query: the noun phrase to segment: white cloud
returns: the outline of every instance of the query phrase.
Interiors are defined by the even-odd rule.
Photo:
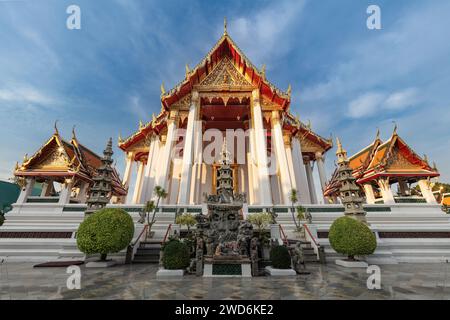
[[[276,1],[256,12],[252,12],[248,15],[235,18],[230,21],[229,31],[232,37],[238,44],[246,48],[245,51],[249,58],[254,60],[254,64],[261,64],[266,63],[270,66],[269,60],[273,59],[274,54],[283,54],[290,50],[294,43],[287,37],[293,36],[292,31],[287,29],[294,23],[298,23],[305,5],[305,1],[300,0],[296,1]]]
[[[363,94],[350,102],[348,108],[348,116],[352,118],[358,118],[369,117],[377,115],[377,111],[385,112],[394,111],[400,111],[408,107],[416,105],[418,101],[417,89],[413,88],[406,89],[387,94],[379,92],[371,92]]]
[[[23,87],[6,88],[0,89],[0,101],[11,102],[23,102],[42,105],[53,105],[56,101],[55,99],[35,88],[27,86],[21,86]]]
[[[374,115],[381,104],[385,98],[385,94],[375,92],[371,92],[362,95],[350,102],[348,109],[348,115],[353,118],[360,118]]]
[[[409,88],[389,95],[383,105],[384,108],[390,110],[401,110],[411,106],[417,103],[418,101],[417,90],[414,88]]]

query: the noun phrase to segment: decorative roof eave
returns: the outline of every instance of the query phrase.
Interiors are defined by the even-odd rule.
[[[264,67],[261,71],[256,68],[239,48],[227,33],[224,33],[220,39],[216,43],[213,47],[197,65],[193,70],[186,70],[186,77],[172,89],[167,92],[166,93],[162,85],[161,102],[166,111],[171,105],[179,100],[191,90],[194,84],[199,83],[199,76],[201,72],[205,72],[213,62],[214,56],[218,50],[222,46],[224,42],[228,42],[232,49],[239,57],[239,64],[243,63],[246,72],[249,68],[251,69],[253,84],[257,85],[260,89],[262,94],[275,101],[281,105],[285,109],[289,107],[290,103],[290,96],[289,92],[283,92],[266,79]]]
[[[283,119],[284,120],[283,124],[283,128],[291,131],[293,135],[299,134],[307,139],[311,140],[322,147],[324,149],[324,153],[333,147],[333,143],[332,139],[328,139],[324,138],[311,130],[311,128],[305,124],[288,112],[285,112]]]
[[[52,170],[44,171],[46,170],[40,171],[26,171],[18,170],[14,172],[15,176],[26,177],[49,177],[70,178],[80,178],[80,179],[90,183],[92,180],[88,174],[84,172],[61,171],[50,171]]]
[[[375,180],[379,178],[389,178],[393,177],[412,178],[433,178],[441,176],[438,172],[434,171],[411,172],[390,172],[382,171],[380,172],[371,172],[366,174],[361,178],[357,180],[357,183],[360,184],[366,183]]]
[[[157,135],[166,125],[166,118],[167,112],[162,112],[156,117],[155,117],[150,121],[145,124],[141,125],[137,131],[123,141],[119,136],[118,147],[126,152],[127,150],[135,144],[148,136],[151,132],[155,132]]]

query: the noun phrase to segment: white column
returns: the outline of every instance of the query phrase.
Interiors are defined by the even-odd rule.
[[[162,152],[161,157],[159,161],[160,162],[160,166],[158,170],[158,174],[156,178],[156,185],[162,187],[163,189],[167,189],[169,182],[169,177],[170,169],[172,164],[172,160],[171,156],[176,133],[176,122],[178,118],[178,115],[176,111],[171,111],[168,119],[167,120],[167,134],[165,144],[163,148],[162,147]]]
[[[140,202],[140,196],[142,189],[142,183],[144,174],[144,170],[145,166],[144,162],[139,162],[137,175],[136,178],[135,186],[133,194],[132,203],[135,204],[139,204]]]
[[[311,198],[311,203],[316,204],[318,203],[315,187],[313,175],[313,173],[310,160],[308,160],[305,165],[306,173],[308,184],[308,186]]]
[[[276,154],[277,167],[280,173],[281,194],[280,197],[281,204],[289,204],[289,195],[292,188],[292,185],[289,173],[289,165],[286,157],[286,153],[284,145],[283,134],[281,127],[279,112],[274,110],[272,113],[272,129]]]
[[[193,91],[192,94],[190,110],[189,110],[187,126],[183,151],[183,160],[182,165],[180,187],[180,191],[178,199],[178,204],[188,204],[189,202],[190,190],[192,174],[193,160],[194,148],[195,140],[194,133],[195,135],[194,129],[195,123],[197,120],[199,96],[197,91]]]
[[[308,182],[305,165],[303,159],[300,142],[298,138],[294,137],[292,140],[292,154],[294,166],[294,172],[296,184],[296,188],[298,192],[300,201],[303,204],[308,204],[312,203],[309,188]]]
[[[391,204],[395,203],[395,201],[389,182],[389,178],[379,178],[377,182],[380,188],[384,204]]]
[[[53,189],[53,182],[52,180],[48,180],[42,184],[41,197],[45,197],[50,196]]]
[[[131,174],[132,170],[133,160],[134,155],[133,152],[127,152],[126,157],[126,165],[124,175],[123,182],[122,182],[125,187],[128,187],[129,185]]]
[[[151,137],[147,159],[147,163],[145,167],[144,174],[140,196],[139,202],[144,204],[149,201],[152,195],[153,186],[152,181],[153,180],[151,174],[154,167],[156,161],[157,151],[157,146],[159,142],[159,138],[155,135]]]
[[[375,204],[375,197],[373,189],[373,187],[370,183],[368,184],[364,184],[364,189],[366,198],[366,202],[369,204]]]
[[[256,149],[259,183],[260,199],[259,204],[268,206],[272,206],[272,199],[270,187],[270,183],[268,169],[267,151],[265,131],[264,131],[261,107],[260,104],[259,89],[252,90],[252,121],[254,125],[255,145]]]
[[[433,195],[430,181],[429,181],[425,179],[421,179],[423,180],[419,180],[418,183],[420,189],[423,197],[426,199],[427,203],[437,204],[436,198]]]
[[[89,188],[89,183],[85,182],[81,182],[81,187],[80,185],[79,192],[77,198],[80,203],[85,203],[87,199],[87,192]]]
[[[324,157],[322,153],[318,152],[316,152],[316,160],[319,176],[322,193],[322,195],[326,187],[326,175],[324,163]]]
[[[198,204],[202,203],[201,187],[202,171],[202,167],[203,157],[202,159],[203,151],[203,133],[202,135],[203,128],[203,124],[197,112],[197,119],[194,124],[194,136],[195,140],[194,147],[194,163],[192,172],[190,196],[190,204]],[[197,111],[200,112],[200,110]]]
[[[62,189],[59,196],[59,200],[58,203],[61,204],[68,204],[70,201],[70,199],[72,191],[73,183],[74,183],[73,178],[71,179],[66,179],[64,185],[63,183]]]
[[[16,202],[17,204],[21,204],[26,203],[28,198],[32,193],[35,182],[35,179],[33,178],[26,178],[26,185],[22,188],[18,198]]]

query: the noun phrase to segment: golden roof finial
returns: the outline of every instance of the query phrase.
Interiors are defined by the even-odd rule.
[[[224,19],[224,30],[223,35],[226,36],[227,34],[227,20],[225,16]]]
[[[55,134],[58,134],[59,136],[59,132],[57,126],[58,120],[55,120],[54,124]]]
[[[423,157],[423,158],[426,163],[428,164],[428,157],[425,153]]]
[[[14,172],[18,170],[19,168],[19,166],[18,162],[16,162]]]
[[[190,72],[190,69],[188,63],[186,63],[185,68],[185,74],[186,78],[187,78]]]
[[[392,133],[393,137],[395,135],[397,135],[397,131],[398,127],[396,121],[393,121],[394,125],[393,134]]]
[[[289,97],[291,96],[291,93],[292,89],[291,84],[289,84],[286,92]]]
[[[29,159],[28,160],[28,156],[27,152],[24,156],[23,161],[24,163],[28,161]]]
[[[143,122],[141,121],[143,120],[139,120],[139,129],[142,129],[144,126]]]
[[[434,171],[438,171],[437,167],[436,162],[433,161],[433,169]]]
[[[307,127],[310,131],[312,126],[311,124],[311,120],[309,118],[308,121]]]
[[[164,83],[163,81],[160,88],[161,92],[161,95],[164,95],[166,91],[165,92]]]
[[[154,123],[158,120],[157,119],[154,113],[152,113],[152,123]]]
[[[376,136],[375,140],[379,140],[380,138],[380,130],[381,129],[377,128]]]
[[[124,141],[120,133],[119,132],[118,140],[119,144],[123,143]]]
[[[263,64],[261,70],[261,74],[263,78],[264,80],[266,76],[266,66],[267,65]]]
[[[75,140],[76,140],[76,138],[75,129],[76,125],[73,125],[72,130],[72,139]]]

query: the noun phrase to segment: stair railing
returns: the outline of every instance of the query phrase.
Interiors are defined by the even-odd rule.
[[[147,236],[146,232],[150,225],[146,224],[138,236],[135,241],[128,245],[127,249],[125,262],[126,264],[130,264],[132,261],[142,239],[145,233],[145,237]]]
[[[280,235],[281,235],[283,243],[287,246],[289,246],[289,242],[283,228],[281,224],[279,224]]]
[[[170,232],[172,228],[172,223],[170,224],[169,225],[167,229],[164,237],[161,243],[162,244],[164,244],[167,240],[167,239],[170,234]]]
[[[306,231],[305,236],[306,240],[310,242],[313,248],[318,260],[322,263],[325,263],[324,248],[320,246],[320,245],[317,239],[315,238],[307,225],[308,224],[303,224],[303,226]]]

